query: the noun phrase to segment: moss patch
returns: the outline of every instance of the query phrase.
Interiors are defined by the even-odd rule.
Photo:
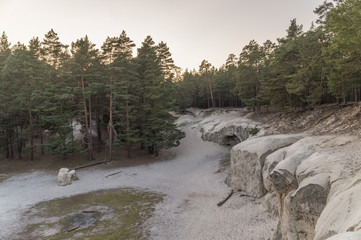
[[[78,195],[68,198],[57,199],[37,204],[26,213],[25,221],[29,222],[27,228],[20,238],[25,239],[47,240],[70,239],[90,239],[94,240],[101,239],[115,240],[124,239],[148,239],[149,233],[144,227],[145,221],[152,216],[156,204],[162,201],[163,195],[155,193],[139,191],[127,188],[128,189],[107,190]],[[73,228],[74,230],[68,231]]]

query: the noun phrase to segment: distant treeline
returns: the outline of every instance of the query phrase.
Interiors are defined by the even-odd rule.
[[[109,146],[109,160],[112,160],[112,147],[125,146],[130,156],[132,148],[143,148],[156,156],[161,149],[176,146],[184,135],[174,124],[176,118],[169,113],[175,109],[177,91],[173,80],[175,67],[167,45],[161,41],[157,46],[149,36],[144,40],[135,58],[132,53],[134,45],[124,31],[119,37],[108,37],[99,52],[86,36],[72,43],[69,53],[68,47],[60,42],[56,33],[50,29],[41,43],[37,37],[30,40],[28,46],[18,43],[11,48],[5,33],[2,34],[0,48],[0,151],[9,159],[15,158],[21,159],[25,153],[30,159],[34,159],[34,154],[40,154],[49,151],[53,154],[61,154],[66,157],[73,152],[89,152],[89,160],[93,159],[93,135],[97,131],[96,148],[99,152],[105,143]],[[76,142],[73,135],[74,121],[80,121],[83,127],[84,139]]]
[[[124,31],[119,37],[108,37],[98,51],[86,36],[72,43],[70,47],[61,43],[56,33],[51,29],[41,42],[38,37],[31,39],[28,45],[18,43],[11,47],[4,32],[0,38],[0,152],[8,158],[21,158],[25,154],[32,160],[35,153],[39,154],[45,151],[66,156],[75,152],[87,152],[91,161],[93,149],[101,150],[103,145],[107,144],[110,160],[113,146],[126,146],[129,156],[134,148],[147,148],[149,153],[157,155],[160,149],[176,146],[184,135],[174,124],[175,118],[169,112],[190,107],[247,107],[258,111],[263,106],[270,106],[282,108],[311,106],[321,104],[361,100],[361,0],[338,0],[330,2],[326,1],[314,11],[319,17],[307,32],[292,19],[286,36],[278,39],[276,44],[268,40],[261,45],[252,39],[239,55],[230,54],[224,65],[217,70],[206,60],[202,61],[198,71],[185,71],[182,75],[179,68],[175,66],[168,47],[163,41],[156,45],[149,35],[144,41],[134,57],[132,53],[135,46]],[[84,137],[80,142],[75,140],[73,134],[73,119],[79,119],[83,127]],[[96,148],[91,136],[97,130]]]
[[[230,54],[224,65],[218,69],[212,67],[208,61],[204,60],[201,64],[198,71],[186,71],[183,76],[183,80],[177,83],[181,97],[180,102],[182,107],[206,107],[246,106],[252,109],[258,109],[262,106],[287,107],[304,107],[321,104],[361,100],[361,0],[338,0],[330,2],[326,1],[314,11],[318,16],[316,24],[312,24],[310,30],[304,32],[302,25],[298,25],[295,18],[291,22],[285,37],[279,38],[275,44],[269,40],[260,45],[254,39],[246,45],[238,57],[234,54]]]

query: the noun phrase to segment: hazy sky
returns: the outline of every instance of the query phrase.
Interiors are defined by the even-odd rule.
[[[309,29],[310,23],[318,17],[313,13],[314,9],[321,4],[324,0],[63,0],[59,1],[47,0],[0,0],[0,32],[5,31],[10,42],[14,44],[18,41],[27,44],[32,37],[37,36],[42,40],[45,34],[52,28],[57,33],[62,43],[69,44],[87,34],[90,40],[100,48],[107,36],[118,36],[124,29],[139,48],[147,35],[151,35],[156,43],[162,41],[166,42],[169,47],[176,65],[184,69],[188,68],[197,70],[202,60],[206,59],[216,67],[222,66],[230,53],[239,54],[244,46],[253,38],[261,44],[268,39],[275,41],[279,37],[285,36],[291,19],[296,18],[298,24],[304,24],[304,30]]]

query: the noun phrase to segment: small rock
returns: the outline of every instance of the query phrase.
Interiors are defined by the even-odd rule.
[[[78,180],[75,170],[68,171],[70,170],[67,168],[61,168],[58,173],[58,185],[60,186],[64,186],[72,184],[73,181]]]

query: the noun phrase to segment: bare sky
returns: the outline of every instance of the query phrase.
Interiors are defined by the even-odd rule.
[[[5,31],[10,42],[14,44],[18,41],[27,44],[30,39],[37,36],[42,40],[45,34],[52,28],[57,33],[62,43],[69,44],[87,34],[90,40],[100,48],[107,36],[119,36],[123,29],[139,48],[147,35],[151,35],[156,43],[162,41],[166,42],[169,47],[176,65],[184,69],[198,69],[202,60],[206,58],[214,67],[220,67],[225,61],[230,53],[239,54],[244,46],[253,38],[261,44],[268,39],[275,41],[279,37],[285,36],[291,19],[296,18],[298,24],[304,24],[304,30],[308,30],[311,23],[317,16],[312,12],[324,0],[63,0],[59,1],[49,0],[0,0],[0,32]]]

